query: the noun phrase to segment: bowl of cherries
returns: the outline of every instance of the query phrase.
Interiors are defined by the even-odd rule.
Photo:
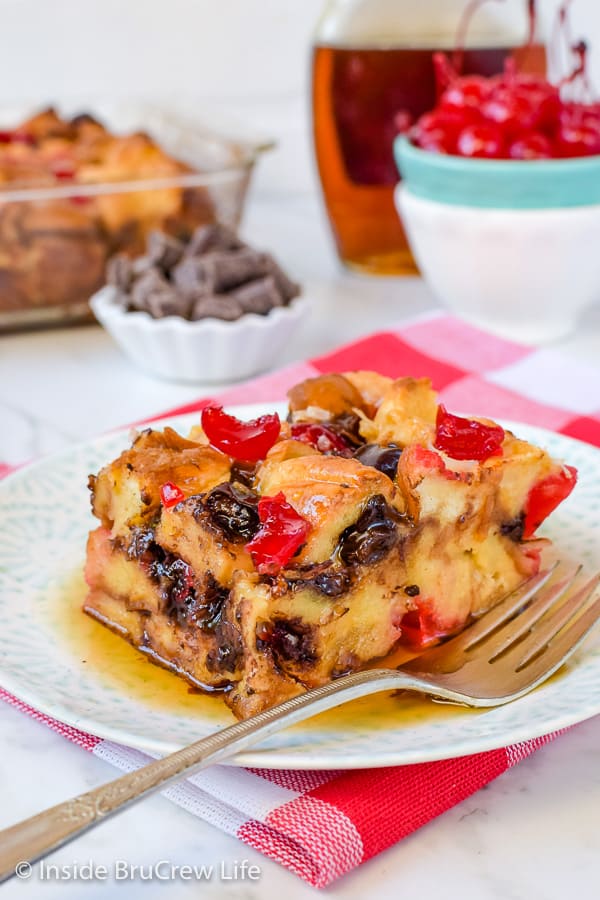
[[[444,56],[437,63],[444,76],[437,105],[396,138],[395,156],[402,179],[396,191],[396,202],[420,270],[439,299],[454,312],[505,337],[529,343],[546,343],[572,332],[583,310],[600,296],[600,103],[570,99],[577,76],[584,78],[584,44],[573,47],[581,62],[572,75],[556,85],[540,75],[520,73],[510,59],[503,73],[492,77],[455,74]]]

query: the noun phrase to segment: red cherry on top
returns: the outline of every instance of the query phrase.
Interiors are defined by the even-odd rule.
[[[294,439],[307,444],[325,454],[336,453],[341,453],[348,450],[349,444],[345,441],[343,437],[330,428],[325,425],[313,423],[298,423],[291,426],[291,434]]]
[[[560,125],[556,141],[558,154],[563,157],[576,157],[600,154],[600,116],[595,106],[586,107],[579,104],[567,104],[562,111],[560,118]]]
[[[496,159],[503,155],[504,143],[502,132],[498,126],[486,123],[482,123],[468,126],[461,131],[457,140],[457,149],[460,155],[466,157]]]
[[[410,131],[411,138],[415,144],[425,150],[474,158],[528,160],[600,155],[600,104],[567,102],[561,99],[559,88],[541,76],[516,72],[514,60],[508,63],[503,74],[488,78],[474,75],[457,77],[449,65],[444,69],[446,86],[436,107],[420,117]]]
[[[453,459],[460,460],[473,460],[484,461],[493,456],[502,456],[502,443],[504,439],[504,430],[498,425],[487,425],[478,421],[461,417],[448,413],[444,406],[440,404],[437,413],[434,447]]]
[[[505,135],[533,128],[537,123],[539,115],[538,109],[532,99],[525,93],[506,87],[498,87],[481,107],[481,113],[485,119],[496,124],[501,127]]]
[[[577,470],[571,466],[564,466],[560,472],[551,474],[537,483],[531,488],[526,501],[524,514],[523,538],[531,538],[536,530],[557,506],[571,493],[577,482]]]
[[[161,504],[168,509],[176,505],[185,499],[185,494],[177,485],[172,482],[165,482],[160,489]]]
[[[221,405],[210,405],[203,409],[201,415],[201,424],[211,446],[236,459],[247,462],[255,462],[264,458],[279,437],[281,425],[278,414],[263,415],[253,420],[245,422],[225,413]]]
[[[553,149],[551,141],[542,132],[532,132],[514,140],[509,146],[508,154],[511,159],[520,160],[545,159],[553,157]]]
[[[490,80],[480,76],[472,75],[458,78],[447,87],[440,100],[440,106],[446,109],[452,109],[461,112],[471,109],[480,107],[490,94],[492,88]]]
[[[304,542],[311,528],[310,523],[299,514],[286,500],[283,491],[272,497],[262,497],[258,504],[258,511],[261,527],[251,541],[246,544],[246,549],[250,553],[259,574],[275,574],[288,563]]]
[[[451,108],[439,108],[431,112],[422,115],[412,130],[411,134],[416,143],[423,148],[436,152],[455,154],[458,134],[473,118],[472,114],[468,111],[460,112]]]

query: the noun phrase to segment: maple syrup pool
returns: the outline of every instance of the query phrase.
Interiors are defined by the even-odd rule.
[[[83,665],[108,686],[150,708],[186,718],[197,717],[214,721],[216,728],[233,724],[236,720],[224,703],[220,692],[202,692],[174,673],[154,663],[120,636],[81,611],[87,590],[82,571],[77,571],[64,581],[56,592],[51,613],[56,630],[64,639],[68,655]],[[399,720],[407,726],[461,716],[479,715],[483,712],[433,701],[415,694],[398,692],[383,692],[351,701],[341,706],[322,713],[292,727],[305,731],[325,727],[338,729],[348,735],[355,729],[379,731],[398,726]],[[396,654],[377,662],[378,666],[398,664],[408,656],[404,653],[403,658]]]

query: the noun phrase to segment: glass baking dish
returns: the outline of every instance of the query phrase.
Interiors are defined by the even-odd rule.
[[[145,132],[169,156],[185,165],[189,171],[165,177],[114,178],[97,182],[58,181],[50,186],[6,181],[0,184],[0,332],[29,328],[80,323],[94,320],[87,300],[104,284],[106,259],[117,251],[134,255],[143,252],[147,232],[158,228],[185,239],[198,225],[219,221],[236,228],[239,224],[252,171],[260,152],[272,147],[272,142],[225,137],[181,116],[150,107],[121,107],[94,104],[89,113],[116,136]],[[0,129],[13,128],[28,116],[6,110],[0,114]],[[63,118],[81,114],[81,110],[60,108],[56,110]]]

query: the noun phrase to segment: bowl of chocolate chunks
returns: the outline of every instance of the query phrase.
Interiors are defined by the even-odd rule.
[[[131,361],[150,374],[175,381],[212,383],[238,380],[269,368],[275,363],[306,312],[307,304],[298,284],[288,276],[271,254],[250,247],[231,228],[218,224],[199,227],[186,242],[156,230],[148,236],[145,254],[136,258],[120,254],[113,256],[107,264],[106,284],[90,301],[96,317]]]

